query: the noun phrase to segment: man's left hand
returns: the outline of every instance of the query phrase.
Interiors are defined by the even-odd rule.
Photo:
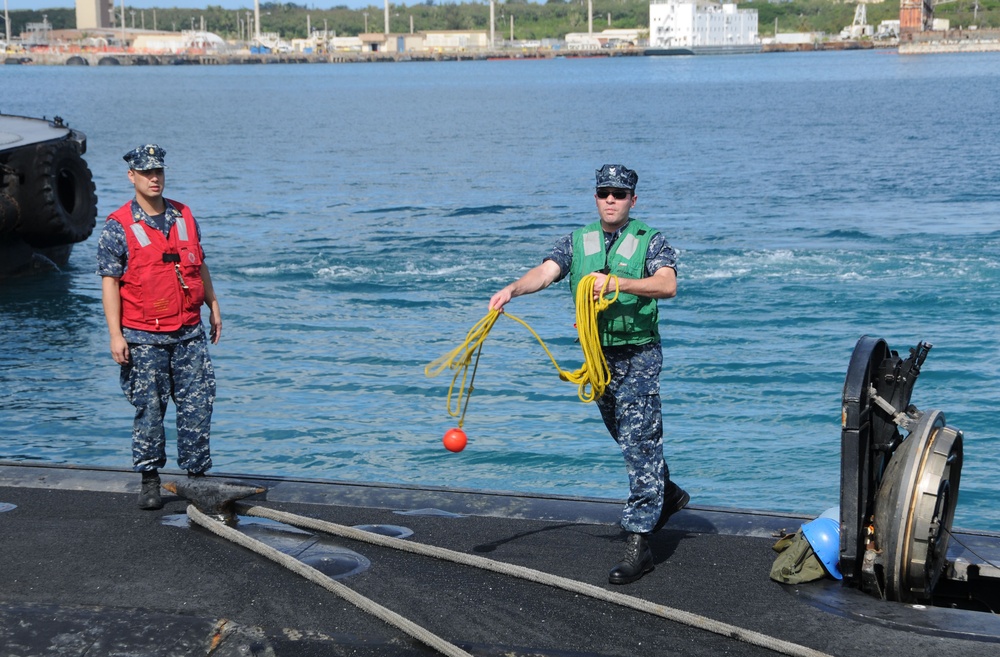
[[[222,327],[221,313],[214,309],[210,316],[210,337],[212,344],[218,344],[221,337]]]
[[[594,276],[593,297],[594,300],[598,300],[601,298],[603,289],[609,276],[606,274],[599,272],[595,272],[591,275]],[[608,295],[613,295],[616,289],[614,280],[610,283],[608,283],[608,289],[603,292]]]

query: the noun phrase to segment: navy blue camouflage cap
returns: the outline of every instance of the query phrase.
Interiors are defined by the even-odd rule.
[[[164,159],[166,153],[164,149],[155,144],[148,144],[138,147],[130,151],[122,157],[127,162],[130,169],[138,171],[143,171],[162,168],[165,168]]]
[[[627,189],[634,192],[638,179],[636,172],[620,164],[606,164],[596,171],[596,188],[612,188]]]

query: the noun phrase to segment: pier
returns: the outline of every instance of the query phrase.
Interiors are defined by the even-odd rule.
[[[623,57],[645,55],[645,49],[639,48],[622,49],[580,50],[564,51],[560,50],[512,51],[508,50],[490,51],[484,50],[453,52],[412,51],[408,52],[369,52],[339,51],[323,53],[253,53],[245,51],[230,53],[149,53],[89,51],[32,51],[8,57],[4,63],[8,65],[28,64],[39,65],[120,66],[151,65],[223,65],[351,63],[441,61],[521,60],[565,58]]]
[[[520,50],[415,51],[393,52],[337,51],[318,53],[253,53],[246,50],[226,53],[192,52],[170,53],[148,53],[138,52],[65,50],[59,49],[35,50],[8,56],[4,62],[8,65],[106,66],[197,65],[238,65],[407,62],[455,61],[502,61],[623,57],[636,57],[668,54],[659,50],[642,47],[559,50],[554,49]],[[822,42],[805,44],[764,44],[759,51],[764,53],[785,52],[895,48],[897,43],[886,44],[876,43],[868,40]],[[690,52],[670,52],[670,56],[691,56]]]

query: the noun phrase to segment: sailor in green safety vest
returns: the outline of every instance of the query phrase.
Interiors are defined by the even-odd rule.
[[[611,373],[611,381],[603,395],[596,400],[606,427],[621,449],[628,472],[630,491],[621,519],[626,545],[624,558],[609,572],[610,584],[632,583],[654,569],[653,557],[647,538],[662,527],[670,516],[688,505],[690,495],[671,481],[663,453],[659,382],[662,360],[657,301],[676,296],[676,253],[659,232],[629,216],[636,204],[637,173],[619,164],[606,164],[596,171],[596,206],[600,219],[560,239],[543,262],[492,296],[489,307],[501,311],[512,298],[540,291],[568,275],[574,299],[581,280],[589,274],[594,274],[593,296],[597,299],[608,275],[618,276],[619,299],[597,317],[602,348]]]

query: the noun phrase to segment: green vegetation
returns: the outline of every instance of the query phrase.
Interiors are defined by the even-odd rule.
[[[848,4],[826,0],[795,0],[791,2],[771,3],[766,0],[757,0],[741,4],[741,8],[754,8],[758,10],[758,31],[761,36],[773,36],[775,32],[775,21],[777,21],[777,31],[782,33],[797,32],[823,32],[827,34],[838,34],[844,27],[852,24],[854,17],[856,4]],[[867,9],[868,15],[868,24],[877,26],[882,19],[898,19],[899,9],[899,0],[888,0],[877,5],[869,4]]]
[[[758,10],[758,30],[761,37],[774,36],[776,19],[779,32],[823,32],[829,35],[837,35],[844,27],[852,24],[857,3],[843,3],[832,0],[794,0],[790,2],[770,2],[766,0],[754,0],[740,3],[740,8],[754,8]],[[949,19],[952,29],[976,24],[982,28],[1000,28],[1000,0],[980,0],[976,11],[977,0],[949,1],[934,8],[936,18]],[[877,27],[883,20],[899,20],[899,0],[887,0],[881,3],[867,5],[867,24]]]
[[[943,4],[935,9],[935,17],[950,20],[951,26],[955,28],[976,25],[982,28],[1000,28],[1000,0],[961,0],[951,3]]]
[[[26,30],[27,23],[42,23],[45,17],[54,29],[75,29],[75,9],[49,9],[47,10],[23,10],[9,11],[12,38],[17,36]],[[2,7],[0,7],[0,39],[5,33],[5,27],[2,21],[3,16]]]
[[[295,3],[262,2],[261,7],[261,31],[279,32],[286,38],[306,37],[307,19],[314,30],[325,28],[339,36],[355,35],[365,31],[366,20],[370,32],[381,32],[384,24],[384,7],[380,2],[365,9],[349,9],[345,6],[318,9]],[[509,38],[512,18],[514,38],[518,40],[561,39],[567,32],[587,32],[587,0],[548,0],[541,4],[523,0],[509,0],[495,4],[497,38]],[[758,9],[760,36],[773,36],[776,20],[779,32],[823,32],[836,35],[853,21],[856,4],[829,0],[795,0],[780,2],[754,0],[740,3],[740,7]],[[489,3],[485,1],[438,5],[434,0],[414,4],[390,3],[390,30],[399,33],[409,32],[411,16],[415,30],[489,30]],[[203,16],[206,29],[227,38],[237,38],[241,33],[240,23],[252,15],[252,0],[247,0],[247,10],[227,10],[209,4],[204,10],[192,9],[160,8],[155,10],[156,28],[166,30],[199,28]],[[595,32],[608,28],[648,28],[648,0],[593,0]],[[952,27],[975,25],[985,28],[1000,28],[1000,0],[955,0],[936,7],[936,17],[950,20]],[[75,11],[71,9],[10,11],[12,34],[19,34],[27,23],[41,23],[44,14],[55,30],[75,28]],[[882,20],[898,18],[899,0],[888,0],[867,6],[868,23],[876,27]],[[126,13],[126,25],[153,29],[154,9]]]

